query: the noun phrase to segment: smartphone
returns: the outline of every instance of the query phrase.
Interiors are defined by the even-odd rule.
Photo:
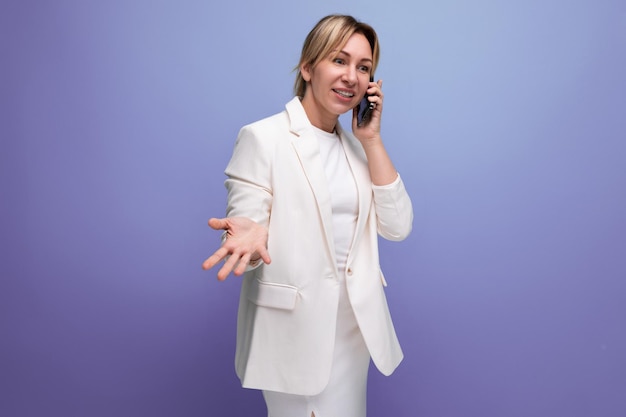
[[[360,127],[367,123],[370,118],[372,110],[375,108],[375,104],[368,100],[369,95],[366,94],[361,101],[358,106],[357,111],[357,126]],[[370,77],[370,82],[373,82],[373,77],[374,76]]]

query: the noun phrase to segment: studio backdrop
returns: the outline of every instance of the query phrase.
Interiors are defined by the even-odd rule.
[[[385,290],[406,359],[390,378],[370,369],[368,415],[384,417],[625,417],[626,402],[626,3],[614,0],[438,1],[147,1],[3,1],[0,7],[0,139],[0,243],[0,415],[10,417],[262,416],[266,413],[260,392],[241,389],[233,368],[239,277],[218,283],[215,271],[201,271],[201,262],[219,246],[219,233],[207,228],[207,218],[225,215],[224,171],[242,125],[281,111],[292,97],[293,73],[305,35],[321,17],[331,13],[349,13],[377,28],[383,50],[376,78],[382,80],[385,97],[382,136],[414,202],[415,218],[412,236],[400,243],[381,241],[381,264],[389,285]]]

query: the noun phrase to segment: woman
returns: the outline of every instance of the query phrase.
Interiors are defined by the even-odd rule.
[[[202,264],[206,270],[226,259],[217,276],[222,281],[231,271],[243,277],[238,317],[236,369],[244,387],[262,389],[270,417],[365,417],[366,381],[370,357],[383,374],[390,375],[402,359],[402,354],[391,320],[383,289],[386,284],[379,267],[377,234],[389,240],[402,240],[411,232],[413,216],[411,202],[382,142],[380,128],[383,105],[382,81],[370,82],[379,58],[378,38],[373,28],[349,16],[331,15],[320,20],[305,39],[295,85],[296,97],[287,103],[285,111],[242,128],[226,171],[228,196],[227,218],[209,220],[211,228],[225,230],[222,246]],[[357,106],[366,93],[375,107],[367,124],[357,124]],[[353,110],[352,134],[343,130],[338,121],[340,114]]]

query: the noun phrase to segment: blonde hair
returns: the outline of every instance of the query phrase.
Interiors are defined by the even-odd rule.
[[[334,14],[322,18],[309,33],[304,41],[299,64],[294,70],[297,72],[294,87],[295,96],[303,97],[306,90],[306,81],[303,79],[300,68],[304,65],[308,65],[311,69],[320,62],[330,56],[333,50],[339,50],[343,48],[351,36],[355,33],[359,33],[365,36],[371,46],[372,52],[372,61],[371,75],[373,75],[377,66],[380,54],[379,49],[378,37],[375,31],[370,25],[357,21],[354,17],[346,15],[338,15]]]

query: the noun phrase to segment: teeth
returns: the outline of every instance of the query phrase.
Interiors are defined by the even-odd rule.
[[[353,97],[355,95],[352,93],[343,91],[335,90],[334,90],[335,92],[344,97],[349,98]]]

